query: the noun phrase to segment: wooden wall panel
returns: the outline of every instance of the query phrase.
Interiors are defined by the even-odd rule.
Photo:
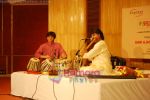
[[[100,12],[101,18],[101,23],[100,21],[102,31],[105,33],[106,41],[109,47],[112,54],[112,55],[121,56],[121,46],[122,28],[122,8],[135,7],[150,5],[150,4],[149,0],[101,0],[100,4],[101,4],[100,8],[101,14]],[[137,67],[141,68],[150,69],[150,60],[138,59],[127,59],[127,65],[128,65],[132,67]]]
[[[11,14],[11,8],[10,4],[5,3],[7,4],[5,4],[4,2],[3,11],[3,38],[2,36],[3,40],[3,48],[2,46],[3,51],[3,55],[10,55],[11,54],[10,49],[11,51],[11,25],[10,20],[11,22],[11,16],[10,18]]]
[[[74,55],[78,48],[79,42],[81,39],[85,37],[86,33],[86,0],[49,0],[49,25],[48,27],[49,31],[54,31],[58,34],[57,35],[56,41],[60,42],[63,46],[66,51],[67,51],[68,57],[68,58],[72,58],[73,54]]]
[[[5,56],[0,56],[0,72],[2,70],[6,71],[6,60]]]
[[[3,22],[2,24],[3,20],[3,17],[1,17],[0,22],[0,55],[2,55],[2,49],[3,37],[2,39],[3,35],[2,33],[3,29],[2,31],[3,26],[2,28],[3,24],[2,26]],[[3,14],[3,7],[1,6],[3,6],[1,2],[0,4],[0,16],[4,15]]]
[[[19,4],[18,5],[11,5],[7,3],[4,3],[3,10],[3,35],[1,31],[0,34],[0,69],[4,70],[7,69],[7,74],[9,74],[13,71],[15,71],[26,70],[26,66],[30,57],[33,57],[35,51],[39,46],[41,44],[46,41],[46,40],[45,36],[48,30],[48,5],[44,4],[30,4],[32,5],[27,4],[23,5]],[[0,13],[2,14],[2,10],[0,10]],[[12,12],[11,9],[12,6],[13,6]],[[2,15],[0,17],[0,19],[2,19]],[[13,19],[11,21],[11,19],[13,15]],[[13,31],[10,30],[12,29]],[[12,21],[12,25],[11,23]]]
[[[87,37],[91,37],[91,35],[96,28],[99,28],[100,24],[99,22],[100,20],[100,8],[99,10],[100,4],[100,0],[86,0],[87,10],[86,8],[87,14]]]
[[[13,38],[14,52],[13,50],[14,55],[33,55],[36,50],[39,46],[40,44],[46,41],[47,41],[45,36],[48,30],[48,6],[46,5],[18,5],[13,7]]]
[[[37,48],[43,43],[47,41],[45,36],[48,30],[48,5],[15,5],[13,8],[13,71],[26,70],[26,68],[29,58],[34,56],[34,54]]]
[[[14,59],[13,64],[14,68],[13,66],[13,71],[25,71],[27,67],[26,67],[30,58],[34,56],[20,55],[22,56],[14,56],[13,59]]]
[[[11,48],[10,43],[11,45],[10,39],[11,35],[10,37],[10,27],[11,29],[10,20],[11,20],[10,17],[11,14],[10,11],[11,13],[10,6],[11,8],[10,4],[6,3],[3,4],[3,6],[1,2],[0,5],[0,21],[1,19],[0,24],[0,70],[4,70],[6,74],[7,73],[10,72],[10,67],[7,66],[11,66],[10,59],[11,52],[10,52],[11,50]]]

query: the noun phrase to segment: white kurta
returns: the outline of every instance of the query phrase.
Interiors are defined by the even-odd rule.
[[[109,74],[110,74],[112,70],[112,66],[110,58],[111,58],[111,55],[109,51],[105,42],[106,41],[101,40],[100,41],[96,43],[92,49],[88,52],[84,54],[83,58],[84,58],[88,59],[92,61],[91,65],[86,67],[81,67],[80,70],[85,70],[83,71],[88,70],[93,70],[91,71],[96,70],[101,72],[99,73],[104,75]]]

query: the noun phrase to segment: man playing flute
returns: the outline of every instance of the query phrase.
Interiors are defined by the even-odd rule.
[[[80,68],[80,70],[87,71],[97,71],[101,72],[99,73],[103,75],[107,75],[111,74],[112,70],[111,57],[111,55],[106,44],[104,40],[104,36],[101,30],[100,29],[96,29],[96,31],[91,35],[93,36],[92,39],[91,43],[88,46],[94,43],[95,43],[94,47],[89,51],[83,54],[83,59],[87,59],[91,61],[92,63],[91,62],[90,66],[84,66]],[[88,48],[87,46],[86,50]]]

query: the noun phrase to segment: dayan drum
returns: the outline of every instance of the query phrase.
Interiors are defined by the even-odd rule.
[[[42,60],[41,67],[41,72],[51,72],[49,71],[53,70],[54,66],[54,61],[47,59],[43,61]]]
[[[50,74],[56,74],[63,73],[66,67],[69,67],[71,63],[71,61],[66,59],[57,59],[51,60],[48,59],[44,60],[41,64],[41,72],[43,73],[48,72]]]
[[[30,58],[30,59],[27,66],[27,71],[31,71],[38,72],[40,69],[40,60],[37,58]]]

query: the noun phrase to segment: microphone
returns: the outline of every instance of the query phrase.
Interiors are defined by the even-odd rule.
[[[80,50],[78,50],[75,55],[79,55]]]
[[[92,40],[92,36],[91,38],[85,38],[80,40],[78,49],[76,53],[74,54],[79,56],[80,51],[81,47],[80,49],[80,43],[82,40],[86,40],[84,41],[88,40]],[[83,45],[82,46],[83,48]]]

